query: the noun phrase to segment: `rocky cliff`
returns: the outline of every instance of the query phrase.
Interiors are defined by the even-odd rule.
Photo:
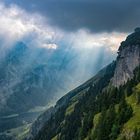
[[[139,45],[135,45],[133,46],[129,46],[125,48],[125,49],[118,53],[117,64],[116,62],[116,67],[113,79],[112,80],[112,84],[117,87],[126,83],[128,79],[132,79],[133,77],[133,72],[136,67],[140,64],[140,47]]]
[[[132,79],[134,75],[133,72],[136,67],[139,66],[140,62],[140,41],[139,43],[140,37],[140,30],[137,29],[139,28],[135,29],[135,32],[128,36],[124,42],[122,42],[118,52],[118,56],[116,62],[116,67],[115,71],[114,76],[112,79],[112,83],[115,87],[119,87],[119,86],[124,84],[126,83],[128,79]]]

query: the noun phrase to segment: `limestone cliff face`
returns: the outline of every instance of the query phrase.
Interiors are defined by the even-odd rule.
[[[140,65],[140,45],[132,45],[127,46],[118,53],[118,55],[116,63],[116,67],[113,78],[112,79],[112,83],[115,87],[119,87],[119,86],[124,84],[128,81],[126,80],[133,78],[133,72],[136,67]]]
[[[116,62],[116,66],[113,78],[112,78],[111,82],[113,86],[118,87],[121,85],[125,84],[128,80],[133,78],[133,73],[135,68],[140,65],[140,29],[139,27],[135,29],[134,33],[130,34],[126,39],[126,40],[121,43],[118,53],[118,56]]]

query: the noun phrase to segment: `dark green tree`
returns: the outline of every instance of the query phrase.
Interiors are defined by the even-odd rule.
[[[134,133],[133,140],[140,140],[140,129],[135,128]]]

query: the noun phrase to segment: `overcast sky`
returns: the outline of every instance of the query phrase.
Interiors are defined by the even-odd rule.
[[[90,31],[97,32],[107,31],[109,32],[113,31],[130,32],[137,26],[139,26],[140,22],[140,0],[3,0],[8,4],[16,4],[30,12],[36,11],[37,12],[46,17],[46,18],[51,24],[59,27],[65,30],[74,31],[81,28],[86,28],[90,30]]]

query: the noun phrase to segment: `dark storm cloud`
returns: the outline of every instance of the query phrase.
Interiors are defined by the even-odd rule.
[[[51,24],[59,27],[63,29],[72,31],[75,30],[82,28],[87,28],[92,31],[96,32],[105,31],[123,31],[127,32],[132,31],[135,27],[140,26],[140,0],[4,0],[8,3],[7,4],[11,3],[15,3],[28,10],[29,11],[35,11],[39,12],[45,16],[48,17]]]

